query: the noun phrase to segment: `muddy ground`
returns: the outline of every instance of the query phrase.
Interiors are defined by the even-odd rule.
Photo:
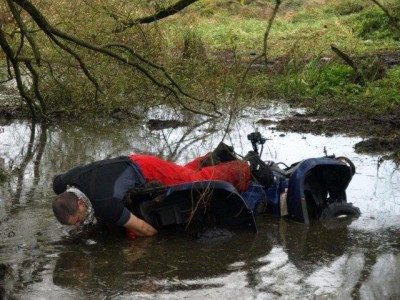
[[[398,165],[400,162],[400,116],[396,115],[383,115],[368,118],[364,116],[349,116],[329,118],[321,118],[317,116],[309,114],[297,114],[280,121],[272,121],[268,119],[261,119],[256,122],[261,125],[266,125],[274,123],[277,125],[277,130],[306,133],[312,133],[318,135],[324,134],[328,136],[336,134],[343,134],[351,136],[360,136],[365,139],[354,146],[357,153],[381,154],[383,159],[393,159]]]

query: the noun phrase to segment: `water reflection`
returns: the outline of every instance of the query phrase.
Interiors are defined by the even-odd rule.
[[[0,282],[7,289],[0,290],[6,298],[62,298],[66,299],[115,297],[121,299],[142,298],[223,298],[308,299],[316,297],[338,299],[392,299],[400,297],[399,287],[400,217],[400,173],[390,161],[383,162],[377,169],[378,156],[354,154],[353,145],[361,139],[342,136],[318,136],[277,132],[272,125],[258,129],[272,139],[267,142],[264,158],[291,163],[307,157],[323,156],[323,150],[348,157],[357,165],[357,172],[348,189],[348,199],[361,209],[363,216],[343,227],[323,226],[319,224],[306,225],[267,216],[259,218],[260,232],[256,235],[244,232],[236,232],[229,238],[206,241],[194,240],[190,234],[182,232],[164,232],[154,238],[132,242],[124,239],[120,233],[99,229],[82,236],[73,236],[53,218],[50,206],[53,195],[50,185],[53,176],[74,166],[96,160],[136,152],[148,152],[182,163],[212,149],[220,140],[226,123],[215,123],[172,111],[153,110],[148,118],[177,119],[188,123],[186,127],[155,129],[129,121],[109,121],[93,120],[76,124],[43,125],[20,122],[0,124],[0,155],[7,170],[12,171],[12,179],[0,188],[0,265],[8,270]],[[254,118],[276,117],[276,111],[258,110],[243,113],[227,136],[226,142],[234,145],[237,152],[244,154],[251,148],[246,135],[255,129]]]
[[[230,239],[205,242],[196,241],[187,236],[171,232],[152,239],[141,240],[136,243],[126,242],[104,232],[99,232],[70,243],[63,242],[64,249],[58,253],[53,273],[53,284],[69,291],[80,291],[81,295],[97,297],[125,295],[126,299],[141,297],[166,299],[197,298],[206,297],[213,299],[230,296],[235,299],[252,298],[258,295],[271,299],[285,298],[290,299],[318,298],[329,299],[395,299],[399,294],[398,285],[400,256],[392,252],[399,247],[394,235],[385,232],[394,248],[379,248],[379,244],[383,240],[371,240],[367,246],[363,233],[345,227],[329,228],[322,228],[315,225],[306,226],[293,222],[266,216],[260,219],[260,231],[258,235],[243,233],[233,235]],[[84,239],[94,239],[96,243],[86,244]]]
[[[362,283],[360,290],[360,297],[366,299],[366,298],[383,299],[395,299],[399,297],[400,293],[400,288],[399,284],[400,276],[400,255],[398,254],[389,253],[383,255],[378,258],[365,282]]]
[[[201,282],[205,278],[222,277],[234,272],[253,269],[259,263],[253,258],[264,255],[270,251],[272,245],[251,233],[235,234],[227,240],[214,239],[206,241],[193,240],[188,234],[173,232],[163,233],[155,238],[138,240],[134,244],[104,233],[84,237],[96,240],[96,244],[86,245],[82,239],[80,245],[72,243],[68,244],[64,243],[64,248],[57,257],[53,273],[53,283],[59,287],[71,289],[78,289],[92,295],[104,295],[104,287],[98,283],[103,282],[110,293],[135,291],[135,293],[157,293],[179,291],[188,291],[221,286],[221,284]]]
[[[307,226],[289,220],[281,219],[276,222],[264,224],[266,234],[270,240],[272,240],[283,248],[287,254],[289,259],[298,269],[309,272],[321,265],[330,263],[338,257],[342,256],[353,242],[351,241],[350,230],[348,226],[339,226],[327,228],[317,223],[311,224]]]

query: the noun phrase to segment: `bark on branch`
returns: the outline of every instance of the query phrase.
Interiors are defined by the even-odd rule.
[[[2,49],[11,63],[12,69],[13,67],[14,74],[18,89],[20,93],[22,98],[24,99],[28,106],[31,113],[33,119],[37,118],[36,110],[38,109],[34,101],[28,94],[25,89],[22,78],[20,66],[20,62],[15,58],[15,55],[4,34],[3,29],[2,31],[0,27],[0,45]]]
[[[281,0],[276,0],[272,15],[271,16],[269,20],[264,34],[263,43],[263,48],[262,53],[254,58],[250,63],[244,74],[241,79],[240,83],[240,87],[242,85],[246,78],[253,64],[257,61],[263,58],[264,58],[265,63],[265,67],[267,67],[267,61],[268,41],[269,35],[274,21],[277,14],[279,10],[279,8],[281,4]]]
[[[360,70],[358,67],[351,58],[351,57],[333,45],[331,45],[331,48],[333,52],[337,55],[351,67],[356,75],[356,81],[361,84],[365,84],[365,80],[364,75]]]
[[[188,6],[189,6],[195,2],[199,1],[197,0],[181,0],[171,5],[162,10],[161,10],[154,14],[153,15],[124,22],[112,31],[115,33],[121,32],[136,25],[141,24],[146,24],[154,22],[170,16],[182,10]]]
[[[13,2],[14,1],[8,0],[7,1],[7,2],[13,15],[13,16],[17,23],[21,31],[21,36],[25,36],[27,39],[31,47],[35,57],[37,64],[40,65],[40,53],[36,43],[34,39],[29,31],[26,27],[16,7]]]
[[[268,21],[268,23],[266,29],[264,33],[263,44],[263,48],[262,53],[254,58],[250,63],[243,74],[237,87],[234,93],[234,97],[237,98],[238,96],[239,91],[241,90],[249,72],[255,62],[263,58],[264,58],[265,63],[265,67],[267,67],[267,60],[268,40],[269,36],[273,23],[278,12],[281,4],[281,0],[276,0],[272,15]],[[233,110],[230,114],[226,130],[222,140],[225,138],[229,128],[232,122],[234,114]],[[235,104],[238,101],[234,101]]]
[[[87,78],[93,83],[96,88],[96,93],[101,90],[96,80],[90,73],[83,60],[72,48],[67,45],[69,43],[81,48],[93,51],[114,59],[123,64],[132,67],[140,72],[154,84],[160,88],[164,89],[169,95],[173,95],[177,103],[185,109],[194,113],[212,117],[218,117],[222,115],[216,108],[215,104],[210,102],[199,99],[185,92],[181,87],[168,73],[164,68],[153,63],[145,59],[133,51],[133,49],[123,44],[105,45],[105,46],[93,44],[62,31],[51,25],[42,14],[30,1],[24,0],[7,0],[13,5],[15,3],[29,15],[36,24],[51,41],[57,46],[75,58]],[[211,105],[215,112],[211,113],[197,109],[183,101],[182,97]],[[38,87],[39,84],[37,75],[34,68],[30,62],[24,61],[27,67],[31,72],[34,82],[34,90],[40,103],[44,105]],[[174,10],[181,9],[196,1],[180,1],[168,9],[171,14]],[[27,31],[23,30],[23,22],[20,26],[22,37],[27,35]],[[17,61],[12,61],[15,69],[19,67]],[[36,47],[34,42],[29,41],[32,48]],[[40,55],[35,55],[37,61],[39,61]],[[9,54],[15,57],[11,50]],[[33,102],[27,100],[28,104]],[[36,108],[32,107],[33,111]],[[4,48],[2,42],[1,46]]]

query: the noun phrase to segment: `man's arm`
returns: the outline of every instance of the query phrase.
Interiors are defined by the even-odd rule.
[[[157,234],[157,230],[152,226],[148,223],[141,219],[137,217],[131,213],[128,222],[123,225],[126,229],[133,232],[138,236],[152,236],[156,234]]]

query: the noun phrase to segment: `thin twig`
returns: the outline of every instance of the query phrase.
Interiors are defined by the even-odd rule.
[[[27,39],[32,49],[37,64],[40,65],[40,52],[34,39],[31,35],[30,31],[27,29],[22,19],[20,14],[14,4],[12,0],[7,0],[7,2],[13,15],[13,16],[17,23],[21,31],[21,35],[26,36]]]
[[[199,1],[197,0],[181,0],[165,8],[150,16],[145,17],[129,21],[123,23],[113,30],[114,33],[118,33],[121,32],[138,24],[146,24],[154,22],[170,16],[182,10],[193,3]]]
[[[184,93],[168,74],[165,75],[172,87],[159,81],[146,69],[137,63],[136,62],[132,62],[124,57],[106,48],[87,42],[69,34],[61,31],[50,25],[40,11],[38,11],[34,5],[28,1],[20,0],[12,0],[15,2],[29,14],[39,27],[50,37],[54,35],[62,39],[73,43],[82,47],[108,56],[133,67],[140,71],[140,72],[157,86],[163,89],[170,91],[174,96],[177,102],[185,109],[193,113],[213,117],[218,117],[222,115],[221,113],[213,114],[203,111],[198,110],[185,104],[179,96],[179,93],[193,100],[196,100],[196,98]],[[173,89],[174,86],[177,90]]]

